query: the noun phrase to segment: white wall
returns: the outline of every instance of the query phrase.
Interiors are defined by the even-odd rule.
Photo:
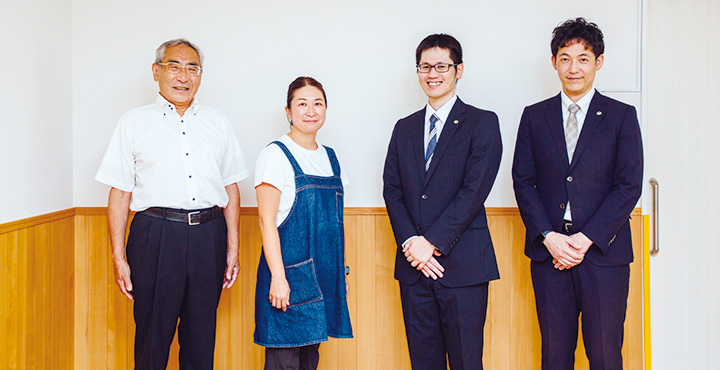
[[[120,114],[132,108],[151,103],[158,89],[150,76],[155,47],[169,38],[186,37],[200,46],[206,54],[205,69],[198,99],[228,114],[252,167],[262,147],[288,130],[283,114],[286,87],[297,75],[312,75],[325,85],[328,96],[328,119],[318,139],[336,149],[351,180],[346,197],[348,206],[383,206],[381,172],[389,136],[396,120],[421,108],[425,102],[414,72],[414,49],[422,38],[434,32],[447,32],[458,38],[465,50],[465,74],[458,86],[458,95],[468,103],[498,112],[505,146],[501,170],[487,206],[514,206],[510,170],[517,124],[523,107],[557,93],[560,85],[550,63],[549,43],[553,27],[564,20],[581,14],[599,23],[607,38],[606,63],[597,80],[598,89],[636,90],[616,96],[637,105],[640,101],[637,68],[637,3],[619,0],[613,4],[556,0],[554,5],[544,2],[464,1],[442,4],[433,1],[391,2],[376,0],[357,2],[317,1],[302,2],[282,1],[254,2],[218,1],[206,2],[152,3],[135,0],[116,2],[73,0],[73,78],[75,206],[104,206],[108,188],[92,180]],[[240,183],[244,206],[256,205],[251,179]]]
[[[0,196],[0,223],[7,222],[72,207],[73,203],[72,130],[72,90],[71,42],[72,22],[70,0],[35,0],[31,1],[4,1],[0,13],[0,44],[2,48],[0,102]]]
[[[713,0],[694,0],[679,2],[672,0],[648,0],[647,104],[648,116],[646,135],[646,178],[655,177],[659,183],[659,253],[650,259],[652,366],[654,370],[697,369],[720,369],[720,315],[720,268],[720,250],[717,246],[717,231],[720,224],[720,197],[718,190],[720,175],[717,165],[720,154],[720,130],[717,107],[720,96],[720,70],[717,66],[720,50],[716,47],[720,42],[720,2]],[[653,199],[648,185],[645,199]],[[645,213],[650,214],[651,207],[647,207]]]

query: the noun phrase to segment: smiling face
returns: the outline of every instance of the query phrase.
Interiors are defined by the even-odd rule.
[[[592,50],[585,48],[585,43],[576,41],[573,43],[559,49],[557,55],[552,57],[552,61],[553,67],[557,70],[562,86],[564,93],[574,102],[576,102],[592,89],[596,71],[600,70],[603,64],[604,59],[603,55],[596,56]]]
[[[427,73],[418,73],[418,79],[423,90],[428,97],[429,103],[434,109],[438,109],[454,96],[455,92],[456,83],[462,76],[464,65],[460,64],[452,67],[445,73],[439,73],[433,68]],[[419,65],[429,65],[433,66],[441,63],[454,64],[454,61],[450,58],[450,50],[436,47],[422,51]]]
[[[161,95],[176,107],[178,113],[182,116],[192,102],[201,82],[201,75],[195,76],[189,75],[184,68],[177,74],[168,73],[167,68],[154,63],[152,67],[154,80],[158,82]],[[199,57],[196,51],[190,47],[185,45],[175,45],[167,48],[162,63],[175,62],[184,66],[191,65],[195,65],[200,66],[200,62]]]
[[[307,85],[294,91],[292,101],[291,99],[290,108],[285,108],[288,117],[292,123],[292,130],[305,135],[309,134],[314,135],[323,126],[326,116],[326,103],[321,90],[316,87]]]

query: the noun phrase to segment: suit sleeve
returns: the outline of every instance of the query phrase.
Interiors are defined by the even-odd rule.
[[[538,191],[536,185],[537,168],[533,150],[533,141],[529,118],[528,108],[526,108],[522,115],[518,131],[512,168],[513,186],[518,207],[527,230],[527,234],[531,236],[538,236],[544,231],[553,229],[550,219],[542,202]]]
[[[643,170],[643,150],[640,129],[635,108],[630,106],[625,112],[618,136],[613,185],[612,189],[595,212],[589,219],[581,231],[586,236],[606,254],[614,237],[628,218],[640,197],[641,193]]]
[[[383,189],[383,195],[398,247],[400,247],[404,241],[413,236],[418,235],[406,206],[399,164],[398,147],[398,140],[400,121],[396,124],[392,134],[386,158],[383,175],[384,188]]]
[[[428,229],[424,236],[432,244],[444,255],[448,255],[467,227],[484,208],[484,203],[493,185],[499,169],[502,151],[502,143],[497,115],[492,112],[485,112],[479,119],[472,134],[471,143],[471,150],[464,171],[463,184],[457,194],[438,218]]]

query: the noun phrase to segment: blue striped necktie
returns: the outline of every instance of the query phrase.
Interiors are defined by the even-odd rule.
[[[437,141],[437,130],[436,123],[439,119],[434,113],[430,118],[429,139],[427,149],[425,155],[425,171],[428,170],[436,147]]]

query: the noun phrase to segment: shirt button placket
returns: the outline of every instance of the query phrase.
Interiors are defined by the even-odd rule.
[[[194,164],[194,157],[196,154],[192,151],[191,140],[192,135],[189,130],[184,118],[181,118],[179,124],[181,151],[186,180],[188,195],[188,200],[192,206],[188,208],[194,209],[199,207],[194,206],[197,202],[198,195],[196,178]]]

